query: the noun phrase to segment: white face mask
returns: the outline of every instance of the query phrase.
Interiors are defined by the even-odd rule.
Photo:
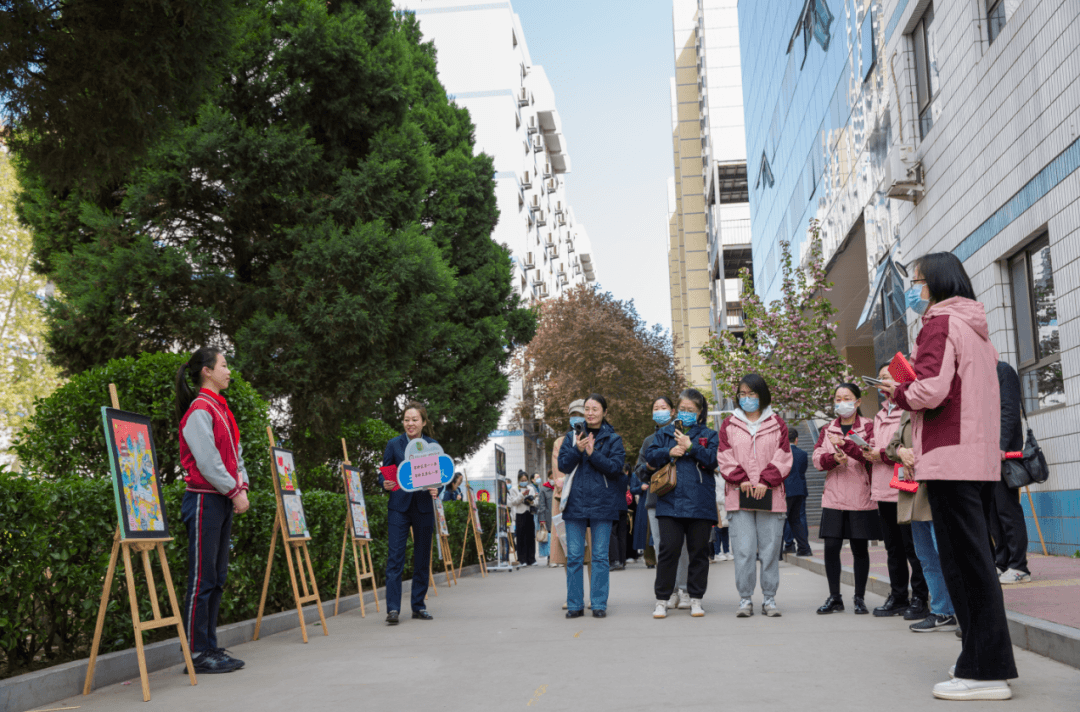
[[[843,418],[849,417],[855,413],[857,407],[854,401],[842,401],[835,404],[835,409],[838,415]]]

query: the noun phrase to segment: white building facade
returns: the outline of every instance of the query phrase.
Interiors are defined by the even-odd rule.
[[[576,221],[568,201],[565,177],[572,167],[553,91],[542,66],[533,65],[519,19],[509,2],[478,3],[461,0],[398,0],[398,8],[416,15],[425,41],[435,41],[439,79],[457,105],[468,109],[476,129],[476,150],[494,158],[497,199],[500,217],[491,239],[512,249],[512,284],[527,304],[549,298],[557,298],[567,290],[596,279],[591,245],[585,228]],[[542,472],[549,468],[538,421],[519,425],[513,411],[521,396],[521,383],[512,379],[510,394],[503,406],[500,424],[479,452],[462,465],[471,481],[494,497],[495,444],[506,449],[508,474]]]
[[[742,0],[739,9],[756,288],[766,299],[777,296],[778,242],[790,239],[802,254],[808,218],[820,219],[829,279],[837,285],[829,296],[838,310],[837,346],[860,373],[872,372],[879,361],[914,347],[920,321],[904,306],[905,264],[928,252],[949,251],[961,259],[988,314],[992,340],[1000,355],[1020,371],[1028,415],[1052,469],[1049,482],[1031,488],[1043,536],[1051,553],[1072,554],[1080,545],[1080,215],[1080,4],[1071,0],[846,0],[813,0],[795,5],[785,0]],[[1040,548],[1029,502],[1024,498],[1032,549]]]

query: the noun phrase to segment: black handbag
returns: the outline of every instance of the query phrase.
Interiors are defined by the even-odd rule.
[[[1002,462],[1002,475],[1008,487],[1016,489],[1030,485],[1046,482],[1049,476],[1049,470],[1045,457],[1031,428],[1026,413],[1026,409],[1021,398],[1021,406],[1026,434],[1025,442],[1020,459],[1007,459]]]

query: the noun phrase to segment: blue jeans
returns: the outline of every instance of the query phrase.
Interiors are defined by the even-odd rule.
[[[911,521],[911,529],[917,555],[922,567],[930,595],[930,609],[932,613],[945,616],[951,616],[955,615],[953,604],[944,580],[934,531],[933,522]]]
[[[585,519],[587,520],[565,520],[567,539],[567,606],[569,611],[579,611],[584,609],[584,589],[583,566],[586,535],[586,528],[591,528],[591,567],[590,598],[593,611],[606,610],[609,590],[609,552],[610,536],[613,522],[609,520]]]

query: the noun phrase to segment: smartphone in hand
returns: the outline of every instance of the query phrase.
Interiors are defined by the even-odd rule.
[[[848,437],[851,441],[855,443],[861,448],[869,448],[870,446],[863,438],[853,431],[848,433]]]

